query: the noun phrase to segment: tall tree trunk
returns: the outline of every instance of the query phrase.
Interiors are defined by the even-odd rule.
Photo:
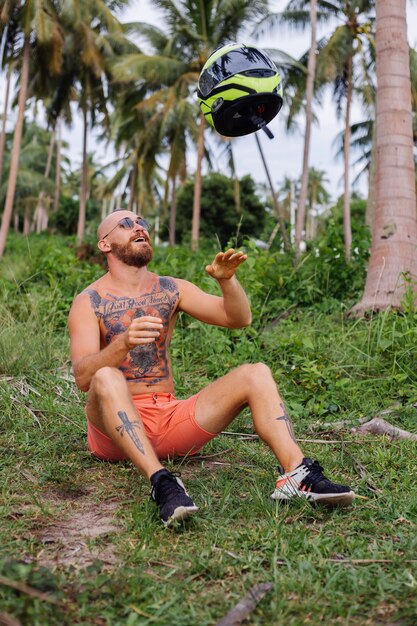
[[[36,230],[37,234],[38,234],[47,228],[48,218],[48,214],[45,206],[46,202],[45,203],[46,196],[45,192],[43,190],[39,193],[37,205],[35,212],[36,226]],[[44,179],[47,180],[49,176],[52,160],[53,151],[55,142],[55,133],[56,132],[52,131],[49,145],[47,161],[44,174]]]
[[[308,179],[309,157],[312,116],[312,106],[314,87],[316,60],[316,42],[317,20],[317,4],[316,0],[310,0],[311,43],[309,53],[306,92],[306,120],[304,144],[303,159],[300,194],[298,205],[295,238],[295,250],[297,259],[300,255],[301,251],[300,246],[303,234],[305,224],[306,204],[308,189]]]
[[[255,134],[255,138],[268,181],[274,206],[275,211],[277,215],[278,219],[280,225],[282,238],[285,250],[289,250],[290,247],[288,241],[283,210],[281,203],[278,201],[272,181],[269,170],[262,148],[261,143],[256,132]]]
[[[133,212],[137,193],[137,184],[138,166],[136,161],[132,168],[129,193],[129,197],[128,210]]]
[[[176,189],[176,180],[177,176],[174,174],[172,178],[172,186],[171,201],[169,223],[169,245],[173,247],[176,242],[175,238],[176,220],[176,210],[177,206]]]
[[[295,185],[292,180],[290,187],[289,198],[289,209],[290,217],[289,215],[290,223],[290,239],[291,245],[295,245],[295,233],[296,211],[296,202]]]
[[[24,213],[23,232],[24,235],[27,236],[30,234],[30,218],[29,209],[26,208]]]
[[[13,143],[11,155],[10,171],[5,203],[0,230],[0,259],[3,255],[9,229],[13,206],[15,193],[18,169],[20,150],[27,93],[30,50],[29,37],[25,36],[23,51],[22,69],[18,102],[18,115],[14,133]]]
[[[403,275],[408,272],[414,280],[417,275],[417,231],[415,174],[413,158],[412,114],[409,57],[406,25],[406,0],[379,0],[376,4],[376,60],[377,82],[376,113],[377,166],[375,218],[372,233],[371,253],[364,294],[361,302],[352,309],[351,314],[359,316],[370,310],[377,311],[400,306],[406,285]]]
[[[372,125],[372,142],[370,162],[368,176],[368,195],[367,199],[365,221],[367,226],[368,226],[372,229],[374,220],[376,199],[376,192],[375,188],[376,184],[376,124],[375,121]]]
[[[1,185],[3,168],[4,154],[6,134],[6,127],[8,108],[9,96],[10,92],[11,74],[11,64],[10,62],[7,70],[6,87],[4,104],[2,122],[2,127],[0,139],[0,183]]]
[[[107,198],[102,198],[101,211],[101,221],[103,221],[107,215],[107,207],[108,203]]]
[[[80,196],[79,219],[78,217],[77,235],[76,240],[78,245],[80,245],[84,237],[86,217],[87,186],[87,110],[86,104],[83,108],[83,122],[84,126],[83,131],[83,147],[82,170],[82,175]]]
[[[203,113],[200,113],[200,119],[199,134],[197,154],[197,164],[196,169],[194,191],[192,225],[192,236],[191,247],[194,252],[198,249],[200,224],[201,201],[202,183],[202,164],[204,153],[204,140],[205,118]]]
[[[348,85],[346,103],[345,123],[344,144],[344,189],[343,212],[344,235],[345,249],[345,258],[347,263],[349,263],[351,259],[351,251],[352,237],[351,224],[350,201],[349,174],[350,140],[351,131],[350,128],[350,112],[353,88],[352,82],[353,78],[353,49],[348,59]]]
[[[55,189],[54,198],[53,211],[56,212],[59,207],[60,190],[61,176],[61,167],[62,145],[62,135],[61,120],[62,119],[58,118],[57,123],[57,130],[56,128],[57,136],[57,145],[56,166]]]

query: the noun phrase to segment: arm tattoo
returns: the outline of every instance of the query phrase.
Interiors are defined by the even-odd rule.
[[[284,413],[283,415],[276,418],[275,417],[276,421],[284,421],[287,427],[289,433],[292,440],[296,443],[296,439],[294,429],[286,408],[281,402],[280,405]]]
[[[116,427],[116,431],[120,432],[120,435],[123,436],[124,432],[126,432],[140,452],[145,455],[144,447],[137,434],[134,428],[141,428],[141,425],[139,421],[130,421],[125,411],[118,411],[118,416],[122,422],[121,426]]]

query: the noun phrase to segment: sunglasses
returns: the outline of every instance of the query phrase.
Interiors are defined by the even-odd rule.
[[[102,239],[104,239],[115,230],[119,226],[127,230],[131,230],[137,225],[141,226],[145,230],[149,232],[150,226],[148,222],[144,219],[140,217],[133,219],[129,217],[125,217],[118,222]]]

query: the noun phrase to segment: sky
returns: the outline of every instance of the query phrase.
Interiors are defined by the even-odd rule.
[[[327,189],[334,200],[343,193],[343,161],[341,157],[336,158],[334,143],[335,138],[343,129],[343,120],[337,121],[330,94],[328,93],[321,109],[314,109],[320,124],[313,126],[311,136],[310,165],[327,173]],[[270,140],[262,131],[258,133],[276,190],[285,176],[298,180],[301,175],[303,147],[303,125],[302,120],[298,131],[290,135],[286,134],[284,122],[286,113],[284,108],[269,125],[275,139]],[[233,150],[238,177],[250,173],[258,183],[266,183],[266,177],[253,134],[233,140]],[[263,37],[256,42],[245,36],[245,43],[253,43],[259,47],[280,49],[295,57],[299,56],[309,48],[309,32],[303,33],[286,28],[272,35]],[[122,17],[122,22],[139,21],[159,25],[161,21],[150,0],[132,0],[131,5]],[[63,136],[69,145],[69,153],[72,163],[77,166],[81,163],[82,139],[82,120],[78,118],[71,129],[64,129]],[[96,161],[104,165],[114,158],[112,148],[102,143],[97,143],[93,135],[89,140],[88,151],[94,151]],[[417,4],[407,1],[408,38],[411,45],[417,48]],[[227,171],[226,159],[212,141],[220,171]],[[271,11],[281,12],[286,6],[287,0],[270,0]],[[367,194],[367,179],[363,176],[357,189],[363,196]],[[355,105],[352,110],[352,122],[361,120],[362,116],[359,108]],[[189,171],[195,170],[195,155],[191,153],[189,159]],[[0,89],[0,106],[5,84],[3,74]],[[350,180],[353,181],[357,170],[351,165]],[[327,28],[320,28],[318,35],[324,36]],[[351,163],[360,155],[352,154]],[[9,119],[9,124],[12,128],[15,120]]]

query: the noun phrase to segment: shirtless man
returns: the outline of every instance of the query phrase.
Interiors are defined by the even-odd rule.
[[[148,222],[129,211],[120,210],[107,216],[98,228],[98,247],[107,256],[108,272],[75,298],[69,316],[72,362],[77,386],[87,393],[88,446],[94,456],[111,461],[129,459],[152,486],[151,497],[159,505],[162,522],[168,526],[191,515],[197,508],[178,477],[163,467],[160,460],[197,453],[205,443],[225,429],[244,407],[249,406],[256,431],[273,452],[282,468],[272,498],[280,500],[302,497],[326,504],[350,504],[355,496],[349,487],[335,484],[325,477],[318,462],[304,457],[296,441],[291,423],[269,368],[264,363],[246,364],[236,368],[186,400],[176,400],[169,354],[169,346],[178,312],[182,311],[203,322],[229,328],[241,328],[251,324],[251,312],[248,300],[236,277],[236,271],[248,256],[233,250],[217,254],[205,271],[220,285],[222,296],[210,295],[186,280],[153,274],[146,268],[153,257]]]

